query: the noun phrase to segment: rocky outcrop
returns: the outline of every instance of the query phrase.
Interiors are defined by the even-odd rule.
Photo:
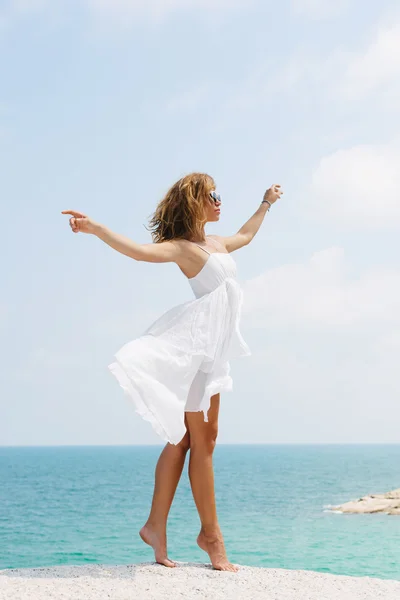
[[[339,506],[333,506],[329,508],[334,512],[353,513],[363,514],[372,513],[383,513],[391,515],[400,515],[400,488],[383,494],[373,494],[362,497],[357,500],[350,501]]]

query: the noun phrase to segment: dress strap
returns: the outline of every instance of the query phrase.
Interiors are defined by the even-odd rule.
[[[200,248],[209,254],[210,254],[210,252],[198,244],[194,242],[191,243],[193,243]]]

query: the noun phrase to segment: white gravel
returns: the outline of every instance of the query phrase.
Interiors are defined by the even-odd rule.
[[[137,565],[122,565],[92,564],[81,566],[65,566],[24,569],[9,569],[0,571],[0,600],[40,600],[44,599],[87,600],[199,600],[204,599],[221,600],[400,600],[400,581],[384,580],[368,577],[354,577],[326,574],[310,571],[241,567],[239,573],[219,572],[204,564],[180,563],[173,570],[151,562]]]

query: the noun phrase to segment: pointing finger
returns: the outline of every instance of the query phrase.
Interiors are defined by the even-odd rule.
[[[63,213],[61,214],[68,214],[74,216],[72,217],[80,218],[84,218],[85,216],[84,214],[73,210],[66,210],[61,212]]]

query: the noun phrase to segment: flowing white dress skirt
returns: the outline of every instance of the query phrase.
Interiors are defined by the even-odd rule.
[[[232,390],[229,359],[238,356],[251,355],[250,350],[240,333],[239,324],[243,298],[242,290],[235,277],[235,263],[227,253],[212,253],[198,276],[189,280],[197,298],[174,307],[163,314],[139,337],[125,344],[115,355],[115,361],[109,365],[109,369],[134,405],[135,409],[145,420],[149,421],[156,432],[162,439],[173,444],[180,443],[186,432],[184,413],[202,411],[206,422],[211,398],[214,394]]]

